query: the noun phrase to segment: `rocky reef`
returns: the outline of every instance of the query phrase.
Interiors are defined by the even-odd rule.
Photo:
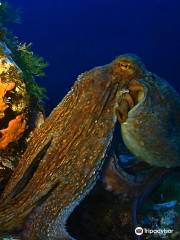
[[[35,55],[31,50],[31,44],[21,43],[13,34],[9,32],[6,26],[9,23],[18,23],[20,18],[18,12],[11,7],[6,1],[0,4],[0,190],[4,189],[4,184],[7,180],[13,171],[26,147],[26,145],[37,122],[41,112],[43,111],[43,107],[42,100],[44,96],[44,89],[37,85],[34,76],[43,76],[43,70],[47,64],[43,60],[42,58]]]
[[[7,2],[3,2],[0,6],[0,152],[0,239],[23,239],[27,240],[50,239],[122,240],[141,239],[152,240],[157,239],[178,240],[180,236],[179,228],[180,220],[180,192],[179,188],[180,180],[179,171],[180,161],[179,157],[180,149],[180,118],[177,114],[180,110],[180,96],[167,82],[156,75],[148,71],[140,59],[136,56],[128,54],[119,56],[109,64],[94,68],[80,75],[69,92],[48,117],[44,120],[44,111],[43,100],[45,96],[45,90],[36,83],[36,76],[44,76],[44,69],[47,65],[42,58],[32,53],[31,44],[22,43],[7,30],[6,23],[11,22],[19,22],[19,14],[10,7]],[[142,227],[144,235],[135,234],[135,227]]]

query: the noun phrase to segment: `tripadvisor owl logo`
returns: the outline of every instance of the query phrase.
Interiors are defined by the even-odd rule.
[[[154,229],[144,228],[144,229],[141,227],[136,227],[135,230],[135,234],[139,236],[143,234],[149,234],[160,235],[164,234],[162,235],[172,234],[174,230],[170,229]]]
[[[143,228],[139,227],[136,227],[135,230],[135,234],[139,236],[143,234]]]

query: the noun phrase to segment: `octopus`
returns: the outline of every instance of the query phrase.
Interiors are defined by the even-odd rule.
[[[122,176],[121,167],[118,162],[118,156],[113,150],[113,140],[115,136],[115,125],[119,125],[123,141],[131,153],[141,162],[145,162],[159,170],[144,183],[145,188],[149,185],[151,190],[155,183],[154,179],[159,179],[172,168],[178,167],[180,163],[180,115],[176,113],[180,112],[180,98],[177,92],[171,87],[169,83],[147,70],[139,58],[133,55],[121,55],[109,64],[94,68],[80,75],[72,88],[41,126],[35,130],[23,155],[1,194],[0,203],[0,234],[17,233],[21,239],[32,240],[39,240],[56,239],[71,240],[75,239],[68,232],[66,225],[68,219],[73,211],[93,188],[101,175],[110,159],[116,168],[118,174]],[[144,195],[138,195],[138,204],[147,194],[147,190]]]

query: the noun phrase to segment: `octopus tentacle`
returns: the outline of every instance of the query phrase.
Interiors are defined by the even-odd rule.
[[[67,103],[67,96],[63,101],[52,113],[42,126],[36,130],[28,147],[17,168],[4,191],[3,196],[0,206],[0,220],[1,230],[8,231],[22,228],[25,220],[36,206],[39,216],[34,218],[25,239],[35,239],[39,237],[43,239],[44,234],[48,236],[50,234],[48,229],[52,229],[49,239],[53,239],[51,234],[55,234],[51,225],[56,224],[55,219],[59,217],[61,220],[64,215],[64,210],[67,205],[70,214],[72,209],[92,187],[97,180],[98,176],[103,164],[107,148],[111,142],[114,126],[116,119],[114,108],[116,99],[117,85],[115,84],[111,85],[111,81],[103,76],[103,72],[100,72],[100,81],[95,81],[89,72],[85,78],[80,79],[81,83],[76,91],[82,91],[76,102],[72,102],[72,95],[77,94],[72,90]],[[26,183],[21,184],[21,179],[27,180],[26,174],[34,161],[38,161],[38,165],[33,173]],[[48,144],[45,155],[41,154],[46,144]],[[64,225],[62,221],[60,233],[64,229]],[[72,105],[69,111],[66,106]],[[40,160],[36,158],[40,152]],[[64,116],[61,114],[64,110]],[[65,103],[65,111],[63,108]],[[49,145],[50,138],[52,139]]]
[[[116,108],[116,109],[118,120],[120,123],[124,123],[127,120],[128,116],[128,112],[137,104],[144,98],[144,89],[143,85],[138,82],[139,81],[132,79],[134,80],[129,81],[127,87],[128,88],[120,89],[120,91],[118,93],[118,104]]]

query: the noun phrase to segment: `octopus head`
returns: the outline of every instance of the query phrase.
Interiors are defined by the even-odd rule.
[[[112,79],[119,84],[119,90],[117,96],[118,106],[117,111],[120,123],[125,122],[128,116],[128,112],[144,99],[144,87],[140,80],[145,76],[146,71],[144,66],[141,61],[137,56],[133,55],[129,55],[125,54],[127,55],[122,55],[117,58],[113,61],[111,65],[112,69]]]
[[[123,54],[125,55],[121,55],[114,60],[111,65],[112,69],[112,73],[113,79],[115,79],[117,81],[128,82],[132,80],[133,79],[139,79],[143,76],[145,69],[145,68],[141,61],[136,55],[128,54]]]

